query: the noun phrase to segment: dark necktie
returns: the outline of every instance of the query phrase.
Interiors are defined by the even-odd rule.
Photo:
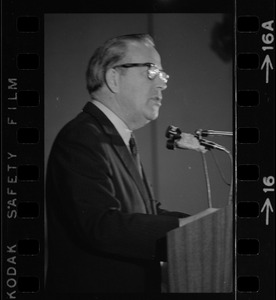
[[[133,134],[132,133],[129,141],[129,145],[131,152],[133,158],[136,165],[141,178],[143,181],[146,189],[148,193],[148,198],[151,202],[151,207],[153,215],[154,214],[156,214],[156,209],[154,201],[152,198],[150,190],[147,182],[144,176],[143,177],[143,172],[139,154],[135,138]]]
[[[143,177],[142,174],[142,169],[139,155],[135,138],[133,134],[132,133],[129,141],[129,145],[132,155],[132,156],[134,160],[141,177]]]

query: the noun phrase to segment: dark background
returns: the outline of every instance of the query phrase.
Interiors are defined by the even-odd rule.
[[[45,122],[45,162],[47,160],[53,140],[61,127],[78,113],[89,99],[85,86],[85,72],[88,61],[95,49],[107,39],[118,35],[134,33],[150,33],[154,38],[157,49],[161,56],[163,68],[170,76],[167,89],[163,94],[163,102],[158,120],[136,132],[141,157],[148,176],[154,187],[158,200],[162,202],[164,208],[182,211],[193,214],[207,208],[207,195],[201,155],[195,151],[167,150],[165,134],[167,127],[172,124],[180,127],[183,131],[192,133],[198,128],[233,131],[233,86],[232,41],[232,16],[219,13],[203,13],[199,14],[187,13],[140,13],[94,14],[45,14],[45,21]],[[222,207],[227,204],[229,188],[221,179],[210,152],[206,154],[208,164],[214,207]],[[228,182],[232,174],[232,167],[228,157],[224,152],[213,151]],[[211,139],[232,151],[232,139],[228,137],[216,137]]]

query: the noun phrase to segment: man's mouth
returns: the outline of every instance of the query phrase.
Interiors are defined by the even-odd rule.
[[[161,106],[162,105],[161,101],[162,103],[162,98],[158,97],[153,97],[149,99],[152,100],[156,105]]]

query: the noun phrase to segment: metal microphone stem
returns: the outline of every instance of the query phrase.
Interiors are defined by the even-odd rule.
[[[207,130],[199,129],[195,131],[195,132],[197,136],[201,136],[204,137],[217,135],[218,136],[233,136],[233,132],[227,131],[223,131]]]
[[[233,132],[223,131],[208,130],[207,129],[208,135],[213,135],[228,136],[233,136],[233,133],[231,133]]]

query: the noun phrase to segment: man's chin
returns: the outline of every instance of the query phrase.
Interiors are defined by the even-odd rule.
[[[156,120],[159,116],[159,108],[153,115],[152,120]]]
[[[156,114],[151,114],[147,119],[147,123],[153,121],[157,119],[159,115],[158,113],[154,113]]]
[[[159,114],[159,109],[157,110],[151,111],[151,112],[144,115],[144,120],[143,120],[138,128],[144,127],[146,125],[150,122],[156,120],[158,118]]]
[[[153,107],[153,108],[150,113],[148,117],[150,118],[147,118],[151,121],[156,120],[158,118],[159,114],[159,107]]]

